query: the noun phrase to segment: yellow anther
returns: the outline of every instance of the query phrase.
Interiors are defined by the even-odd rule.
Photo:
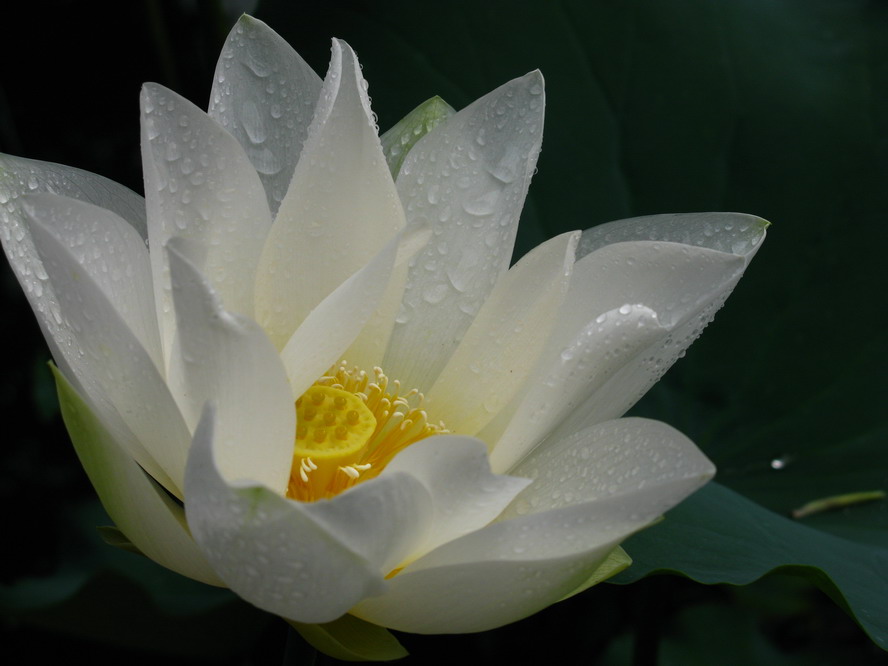
[[[343,361],[323,376],[296,401],[297,422],[293,462],[287,496],[298,501],[313,501],[332,497],[358,483],[376,477],[398,452],[421,439],[447,431],[443,423],[429,424],[427,412],[420,408],[424,396],[415,389],[402,393],[400,381],[389,379],[378,366],[370,375],[358,368],[351,368]]]

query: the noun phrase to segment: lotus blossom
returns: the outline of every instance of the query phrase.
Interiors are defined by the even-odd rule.
[[[140,96],[145,199],[108,180],[76,169],[9,156],[0,157],[2,244],[52,350],[64,418],[77,452],[108,513],[127,541],[162,566],[208,584],[226,586],[257,607],[298,623],[328,623],[347,614],[380,626],[421,633],[477,632],[518,620],[605,578],[627,563],[618,545],[706,482],[715,468],[686,437],[660,421],[621,417],[689,346],[735,286],[765,235],[765,221],[742,214],[659,215],[619,221],[551,238],[509,267],[517,225],[541,145],[545,87],[539,71],[509,82],[456,113],[437,98],[420,107],[380,139],[357,57],[345,42],[333,40],[330,68],[322,81],[279,36],[258,20],[243,17],[231,32],[218,63],[208,113],[160,85],[146,84]]]

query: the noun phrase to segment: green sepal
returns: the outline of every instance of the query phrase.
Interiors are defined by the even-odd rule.
[[[590,576],[590,577],[579,586],[561,599],[562,601],[582,592],[599,583],[604,581],[626,569],[632,564],[632,559],[621,546],[617,546],[608,555],[604,561]]]
[[[393,179],[397,179],[403,162],[408,153],[418,141],[445,120],[454,114],[455,110],[440,97],[436,96],[422,103],[409,113],[380,137],[383,151]]]
[[[100,536],[105,543],[125,551],[145,556],[144,553],[127,538],[120,529],[114,526],[97,526],[96,528]]]
[[[387,629],[347,614],[332,622],[320,624],[304,624],[289,620],[286,621],[310,644],[319,651],[334,658],[345,661],[385,661],[399,659],[408,655],[407,651]]]

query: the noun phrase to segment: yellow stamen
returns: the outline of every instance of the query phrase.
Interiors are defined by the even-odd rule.
[[[431,435],[447,432],[443,424],[431,425],[425,411],[421,409],[424,396],[415,389],[401,394],[400,381],[390,381],[379,366],[373,369],[373,378],[355,366],[351,368],[343,361],[318,380],[296,401],[297,423],[294,452],[287,497],[301,501],[313,501],[332,497],[362,481],[377,476],[396,454],[408,446]]]

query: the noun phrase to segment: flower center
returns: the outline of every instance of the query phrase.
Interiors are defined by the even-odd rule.
[[[424,397],[415,389],[402,393],[399,380],[390,381],[379,366],[373,369],[373,377],[356,367],[350,367],[343,361],[314,383],[296,402],[297,424],[294,451],[287,497],[300,501],[313,501],[332,497],[362,481],[377,476],[396,454],[408,446],[431,435],[447,432],[442,422],[437,425],[429,423],[427,414],[421,407]]]

